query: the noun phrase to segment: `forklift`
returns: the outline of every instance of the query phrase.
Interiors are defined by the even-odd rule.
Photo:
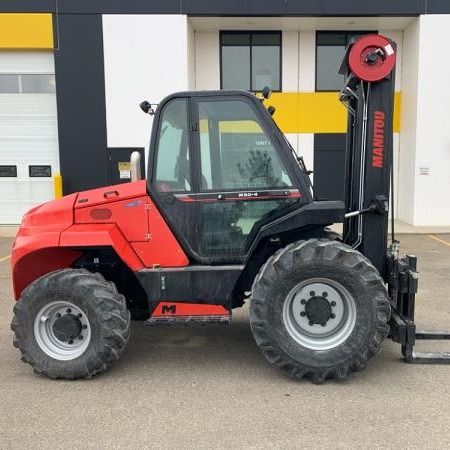
[[[293,379],[307,378],[318,385],[329,378],[346,379],[349,373],[364,369],[368,361],[379,352],[386,336],[399,343],[407,362],[449,363],[449,353],[414,353],[415,339],[449,339],[449,333],[415,331],[414,306],[418,283],[416,256],[399,257],[399,242],[395,239],[393,221],[391,238],[388,246],[389,209],[393,212],[392,182],[393,178],[392,129],[396,43],[380,35],[367,35],[350,42],[341,69],[346,81],[338,97],[348,109],[345,191],[344,202],[318,199],[302,158],[297,155],[272,118],[276,108],[263,106],[271,92],[266,88],[259,96],[240,90],[183,92],[167,96],[158,106],[142,101],[141,110],[154,116],[149,155],[148,180],[140,180],[136,173],[132,182],[68,195],[36,207],[26,213],[14,242],[12,254],[12,275],[16,302],[13,316],[14,345],[35,371],[54,379],[89,378],[108,369],[120,356],[128,341],[131,320],[145,321],[149,325],[229,324],[233,310],[249,302],[249,320],[254,340],[267,360]],[[329,225],[343,223],[342,237],[330,230]],[[132,172],[137,173],[138,160],[132,159]]]

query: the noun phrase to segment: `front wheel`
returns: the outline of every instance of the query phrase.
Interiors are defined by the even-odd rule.
[[[14,316],[11,327],[14,332],[14,346],[20,349],[23,361],[32,365],[35,371],[53,378],[63,378],[68,379],[89,378],[108,369],[120,356],[128,340],[130,328],[130,316],[124,296],[119,294],[114,284],[105,280],[100,274],[90,272],[84,269],[64,269],[47,274],[30,284],[23,292],[21,297],[14,307]]]
[[[370,358],[379,352],[382,342],[389,330],[387,323],[390,316],[390,307],[385,287],[379,273],[362,254],[337,241],[312,239],[289,245],[272,256],[261,269],[253,284],[250,308],[250,323],[255,340],[266,358],[292,377],[298,379],[306,377],[318,384],[331,377],[345,379],[350,371],[362,370]]]

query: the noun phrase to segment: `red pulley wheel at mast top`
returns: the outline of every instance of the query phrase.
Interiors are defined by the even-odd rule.
[[[395,64],[395,49],[389,39],[381,35],[373,34],[363,36],[356,41],[351,48],[348,57],[348,64],[351,71],[360,79],[367,82],[373,82],[381,80],[390,74]]]

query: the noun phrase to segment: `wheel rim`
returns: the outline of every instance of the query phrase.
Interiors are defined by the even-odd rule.
[[[323,278],[315,278],[300,282],[292,289],[286,298],[283,309],[283,318],[286,329],[293,339],[303,346],[313,350],[328,350],[341,344],[349,337],[353,330],[356,322],[356,305],[353,297],[342,285],[332,280]]]
[[[34,333],[36,341],[41,350],[51,357],[57,360],[65,361],[74,359],[82,355],[90,343],[91,335],[91,329],[89,321],[86,315],[82,309],[70,302],[64,301],[56,301],[48,304],[41,309],[35,317],[34,326]]]

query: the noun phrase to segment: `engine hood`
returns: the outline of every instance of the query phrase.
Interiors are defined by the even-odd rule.
[[[75,209],[88,207],[97,205],[101,205],[128,199],[147,195],[146,190],[146,180],[141,180],[139,181],[104,187],[86,191],[80,192],[75,203]]]
[[[28,211],[23,217],[22,221],[21,228],[36,227],[46,227],[47,230],[54,229],[61,229],[62,226],[69,226],[73,224],[73,208],[78,194],[75,193],[37,206]]]

